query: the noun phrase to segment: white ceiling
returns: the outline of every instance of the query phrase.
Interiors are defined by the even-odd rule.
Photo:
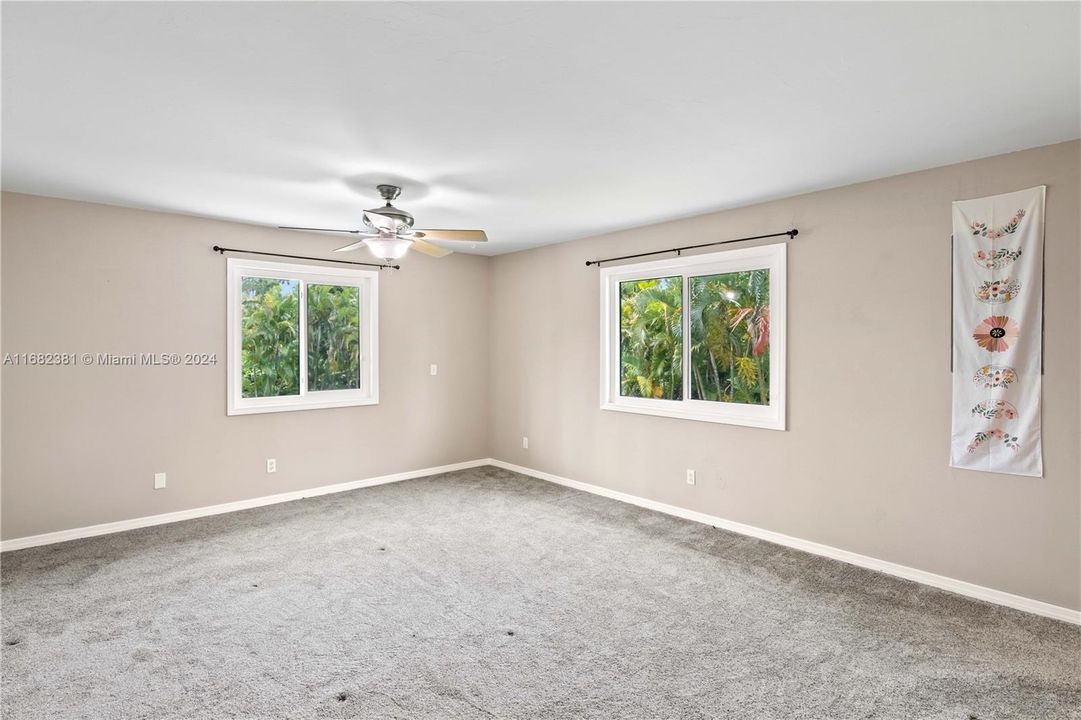
[[[376,205],[375,183],[395,179],[406,188],[398,205],[416,214],[418,227],[484,228],[492,241],[475,251],[498,253],[1075,138],[1081,135],[1081,16],[1078,3],[757,4],[727,3],[397,3],[3,3],[3,186],[9,190],[259,223],[358,228],[361,208]],[[313,250],[339,241],[312,235]]]

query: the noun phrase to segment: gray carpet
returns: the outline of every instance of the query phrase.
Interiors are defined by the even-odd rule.
[[[138,531],[4,554],[2,569],[2,718],[63,718],[722,718],[1031,719],[1081,718],[1080,629],[987,604],[488,467]]]

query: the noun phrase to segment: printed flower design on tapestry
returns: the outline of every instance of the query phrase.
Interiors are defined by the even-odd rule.
[[[1037,477],[1043,476],[1041,391],[1042,377],[1041,312],[1046,186],[1037,186],[992,196],[953,201],[951,212],[951,325],[952,329],[950,466],[959,469]]]
[[[1021,248],[1013,249],[1002,248],[996,251],[986,251],[981,249],[974,253],[973,258],[978,265],[986,269],[1000,269],[1009,265],[1019,258],[1022,254]]]
[[[998,280],[992,280],[986,281],[976,288],[975,292],[978,299],[985,303],[1002,303],[1009,302],[1017,296],[1021,288],[1020,283],[1008,277]]]
[[[969,225],[973,235],[979,237],[983,237],[994,240],[1006,235],[1015,233],[1020,223],[1025,215],[1025,209],[1019,209],[1007,224],[998,229],[994,229],[988,228],[986,224],[978,222],[973,222]]]
[[[967,452],[971,454],[975,452],[990,439],[1000,439],[1007,448],[1016,451],[1019,447],[1019,439],[1000,429],[995,428],[986,432],[980,432],[976,433],[973,440],[967,447]]]
[[[1004,400],[988,400],[979,403],[971,409],[971,413],[989,420],[1003,419],[1008,420],[1013,420],[1017,418],[1018,412],[1014,405]]]
[[[986,389],[1007,388],[1017,380],[1017,375],[1015,369],[1005,366],[987,365],[980,368],[975,374],[973,378],[974,382],[981,384]]]
[[[972,337],[980,347],[991,352],[1002,352],[1009,349],[1011,342],[1019,336],[1020,329],[1016,322],[1007,316],[999,315],[993,315],[985,318],[973,332]]]

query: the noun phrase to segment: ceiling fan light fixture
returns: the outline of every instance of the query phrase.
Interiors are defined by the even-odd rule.
[[[406,254],[413,242],[412,239],[393,236],[381,236],[364,239],[364,242],[368,247],[372,254],[378,258],[388,261],[400,258]]]
[[[400,194],[400,188],[393,185],[380,185],[376,187],[386,203],[383,207],[364,210],[363,215],[364,229],[339,229],[289,226],[278,226],[284,229],[347,233],[358,237],[357,241],[335,249],[334,252],[345,252],[359,249],[362,245],[366,245],[374,256],[387,262],[401,258],[412,248],[417,252],[435,258],[444,257],[454,252],[438,243],[445,241],[470,242],[473,249],[477,242],[486,242],[488,238],[483,230],[439,229],[413,230],[414,218],[412,214],[395,207],[390,202]]]

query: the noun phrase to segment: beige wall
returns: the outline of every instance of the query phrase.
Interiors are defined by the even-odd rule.
[[[342,244],[340,239],[188,217],[4,193],[2,211],[2,352],[217,352],[216,367],[4,367],[2,532],[4,539],[196,507],[485,457],[487,453],[489,259],[459,254],[438,260],[411,254],[399,272],[384,271],[380,279],[380,406],[226,417],[225,326],[226,260],[209,250],[213,244],[310,254]],[[167,471],[168,489],[153,490],[153,473]],[[277,474],[265,474],[267,457],[277,458]],[[428,374],[432,362],[439,364],[438,377]]]
[[[499,459],[1075,609],[1081,607],[1081,499],[1079,357],[1079,211],[1081,144],[1072,142],[494,258],[492,275],[491,454]],[[788,432],[781,432],[599,410],[599,283],[596,269],[583,266],[587,259],[782,230],[799,227],[788,256]],[[1022,189],[1048,184],[1046,234],[1046,345],[1043,429],[1046,477],[1038,479],[948,469],[951,391],[949,370],[951,201]],[[685,468],[698,470],[697,486],[685,485]],[[528,451],[520,447],[523,434],[531,439]]]
[[[226,418],[224,363],[212,368],[3,368],[3,539],[195,507],[489,456],[1067,607],[1081,609],[1081,393],[1079,308],[1081,143],[1074,142],[493,258],[408,256],[401,271],[381,278],[381,405]],[[788,432],[599,411],[598,276],[585,259],[791,228],[801,229],[789,252]],[[208,249],[213,244],[305,253],[333,248],[336,239],[187,217],[4,193],[2,209],[2,351],[216,352],[225,363],[225,261]],[[1036,479],[950,470],[946,465],[949,436],[949,202],[1038,185],[1048,184],[1044,441],[1046,478]],[[154,492],[152,475],[166,470],[170,488]],[[278,474],[264,474],[266,457],[278,458]],[[683,482],[686,467],[699,471],[696,487]]]

